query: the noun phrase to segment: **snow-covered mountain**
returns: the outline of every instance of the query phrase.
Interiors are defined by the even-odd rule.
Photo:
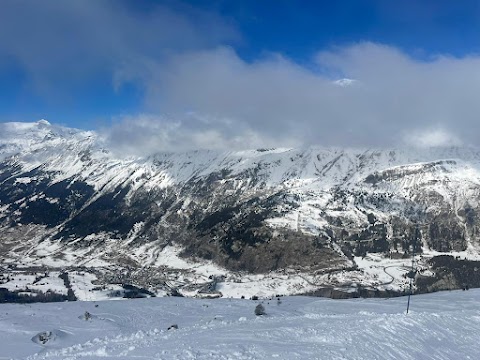
[[[146,158],[120,157],[112,152],[98,134],[56,126],[42,120],[35,123],[0,123],[0,265],[5,266],[3,287],[12,288],[26,271],[37,274],[46,270],[64,272],[77,281],[70,285],[78,298],[89,298],[91,293],[110,293],[116,284],[135,284],[156,293],[180,292],[185,295],[232,296],[313,293],[338,296],[337,290],[374,295],[380,290],[403,292],[407,286],[411,252],[415,250],[417,262],[416,287],[421,291],[480,285],[477,266],[480,244],[480,151],[470,148],[394,149],[331,149],[310,147],[301,149],[260,149],[248,151],[194,151],[182,153],[160,153]],[[30,290],[37,285],[31,281]]]

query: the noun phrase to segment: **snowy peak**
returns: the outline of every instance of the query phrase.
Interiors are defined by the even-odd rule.
[[[60,152],[65,149],[69,150],[73,147],[80,143],[87,143],[92,144],[97,136],[94,132],[86,131],[51,125],[47,120],[40,120],[33,123],[10,122],[12,123],[0,123],[0,159],[13,155],[22,156],[48,150],[56,150]],[[46,161],[48,156],[45,155]]]
[[[39,119],[36,123],[40,126],[44,126],[47,127],[51,126],[51,124],[48,120],[42,119],[40,121]]]

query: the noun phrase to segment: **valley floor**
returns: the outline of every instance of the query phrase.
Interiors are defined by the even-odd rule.
[[[466,291],[455,291],[413,296],[409,315],[405,314],[407,298],[334,300],[325,298],[293,297],[258,301],[234,299],[194,299],[173,297],[94,302],[71,302],[40,304],[0,304],[0,359],[135,359],[442,359],[477,359],[480,352],[480,289]],[[266,315],[256,316],[253,311],[260,301],[265,308]],[[178,329],[167,329],[176,323]],[[85,312],[91,314],[85,320]]]

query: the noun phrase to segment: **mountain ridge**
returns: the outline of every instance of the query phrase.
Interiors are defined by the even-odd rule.
[[[299,284],[290,286],[288,293],[312,292],[325,287],[351,289],[361,286],[374,290],[406,291],[407,257],[414,250],[418,255],[418,266],[424,273],[417,272],[419,292],[463,286],[465,273],[447,281],[432,269],[431,258],[441,255],[455,255],[474,261],[479,259],[480,239],[479,231],[480,151],[473,148],[385,149],[348,149],[311,147],[300,149],[263,149],[225,152],[204,150],[121,158],[107,147],[102,137],[94,132],[60,127],[41,120],[36,123],[0,123],[0,263],[12,265],[72,268],[81,264],[87,265],[100,283],[111,284],[116,269],[128,269],[130,281],[148,285],[138,274],[147,267],[152,271],[165,268],[168,275],[158,277],[150,288],[158,292],[173,287],[183,289],[186,295],[198,295],[200,288],[212,283],[212,275],[223,275],[233,283],[252,276],[263,276],[264,283],[272,272],[279,285],[286,270]],[[229,293],[216,282],[211,293]],[[396,269],[392,283],[385,270],[388,266]],[[164,285],[166,277],[173,278],[174,286]],[[200,274],[194,270],[202,266],[211,269]],[[187,284],[177,279],[185,276],[185,271],[189,272]],[[469,284],[477,286],[476,279]]]

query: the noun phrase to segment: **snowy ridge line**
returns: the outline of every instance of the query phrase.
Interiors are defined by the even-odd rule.
[[[122,177],[127,181],[132,182],[132,175],[137,171],[148,172],[152,175],[164,172],[176,183],[181,183],[225,169],[231,170],[233,174],[239,174],[246,170],[258,168],[260,176],[266,178],[270,186],[279,185],[290,179],[295,180],[321,179],[322,183],[341,182],[346,180],[343,174],[358,174],[346,182],[351,183],[378,171],[395,170],[400,166],[410,167],[415,162],[419,166],[445,159],[463,159],[476,169],[480,163],[480,152],[472,148],[443,148],[423,149],[419,151],[402,149],[370,150],[339,149],[314,147],[303,149],[282,149],[241,151],[224,153],[216,151],[191,151],[183,153],[164,153],[145,158],[129,159],[118,159],[100,146],[101,141],[95,133],[36,123],[27,124],[21,123],[5,123],[0,125],[7,128],[12,127],[15,131],[6,132],[0,139],[0,144],[11,143],[20,145],[16,155],[18,159],[25,159],[24,165],[31,164],[33,159],[39,159],[27,171],[39,166],[44,166],[46,171],[60,172],[57,182],[76,175],[80,179],[91,181],[91,185],[105,186],[91,178],[106,179],[104,183],[113,183],[114,179]],[[79,160],[85,150],[90,152],[91,160],[84,162]],[[125,167],[132,166],[129,175],[118,171]],[[30,139],[25,145],[24,138]],[[48,138],[49,133],[52,139]]]

